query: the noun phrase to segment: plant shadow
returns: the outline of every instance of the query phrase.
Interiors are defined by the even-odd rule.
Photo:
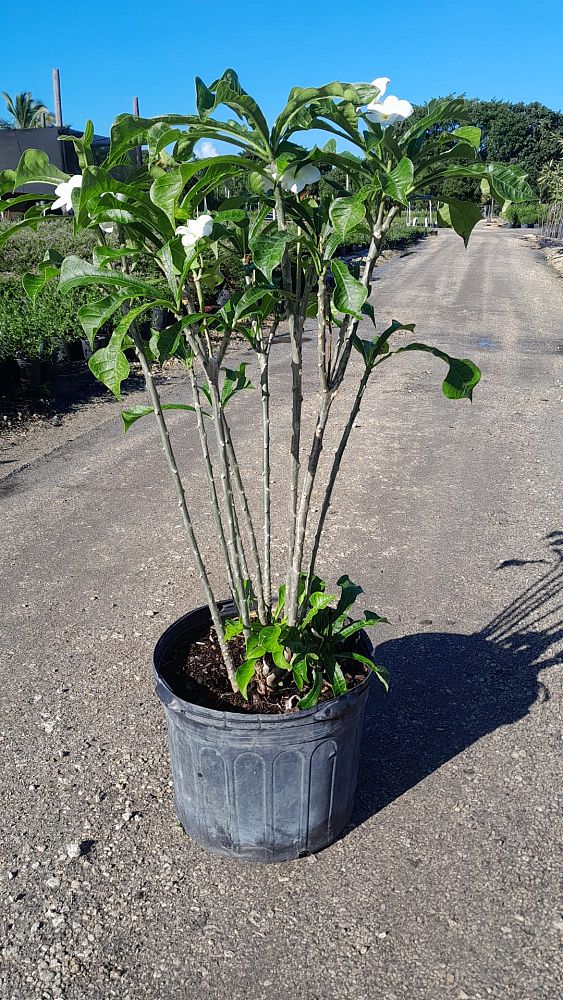
[[[392,685],[388,696],[373,682],[366,711],[356,799],[350,826],[356,827],[489,732],[523,718],[536,701],[548,701],[549,693],[538,677],[539,672],[563,660],[563,531],[553,531],[546,538],[550,553],[549,568],[479,632],[468,634],[424,632],[381,643],[376,649],[376,660],[391,669]],[[498,570],[543,560],[507,560],[499,565]]]

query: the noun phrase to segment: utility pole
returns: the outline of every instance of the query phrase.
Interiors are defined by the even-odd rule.
[[[55,68],[52,75],[53,79],[54,104],[55,116],[55,123],[57,127],[63,127],[61,95],[60,86],[60,79],[59,70]]]
[[[134,159],[137,166],[140,167],[142,164],[142,151],[140,146],[134,148]],[[136,117],[140,117],[139,104],[139,100],[136,95],[133,99],[133,115]]]

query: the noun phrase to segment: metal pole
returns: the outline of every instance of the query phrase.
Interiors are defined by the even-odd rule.
[[[59,70],[55,68],[52,75],[53,77],[54,104],[55,110],[55,123],[57,127],[63,127],[61,95],[60,86],[60,79]]]

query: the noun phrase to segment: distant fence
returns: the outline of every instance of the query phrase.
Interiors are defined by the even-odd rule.
[[[543,237],[556,240],[563,240],[563,202],[555,202],[550,207],[541,231]]]

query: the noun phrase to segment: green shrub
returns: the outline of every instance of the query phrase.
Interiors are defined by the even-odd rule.
[[[541,204],[537,202],[517,205],[510,204],[506,210],[501,213],[502,217],[514,225],[518,225],[524,223],[529,225],[544,222],[547,216],[549,209],[548,205]]]
[[[33,305],[29,300],[18,277],[9,277],[0,280],[0,361],[17,354],[32,358],[47,358],[51,356],[60,341],[67,342],[75,340],[83,334],[76,316],[78,308],[87,301],[96,297],[96,293],[89,290],[73,290],[65,296],[59,295],[55,281],[44,288]]]
[[[51,248],[58,251],[63,255],[74,253],[87,256],[91,252],[97,241],[93,231],[83,230],[74,235],[72,219],[58,217],[40,222],[36,231],[25,228],[16,232],[0,250],[0,275],[12,275],[21,276],[28,271],[34,271],[44,257],[47,250]],[[0,232],[9,227],[10,223],[0,223]]]
[[[407,226],[404,218],[396,218],[393,222],[389,231],[383,239],[383,250],[398,249],[402,249],[418,241],[425,232],[424,228]],[[370,241],[370,233],[367,225],[358,227],[349,234],[347,247],[342,248],[345,252],[347,248],[355,246],[368,246]]]
[[[84,335],[76,313],[82,304],[104,295],[102,290],[94,287],[72,291],[64,296],[59,294],[56,280],[44,288],[33,305],[27,297],[22,285],[22,277],[27,272],[35,272],[49,247],[65,255],[73,253],[88,257],[98,241],[95,232],[84,229],[75,235],[72,220],[67,218],[52,218],[41,222],[36,231],[25,229],[18,231],[0,250],[0,360],[17,354],[31,358],[50,357],[60,342],[71,342]],[[165,287],[164,279],[152,260],[147,258],[134,268],[145,278]],[[0,223],[0,231],[7,227],[9,223]]]

